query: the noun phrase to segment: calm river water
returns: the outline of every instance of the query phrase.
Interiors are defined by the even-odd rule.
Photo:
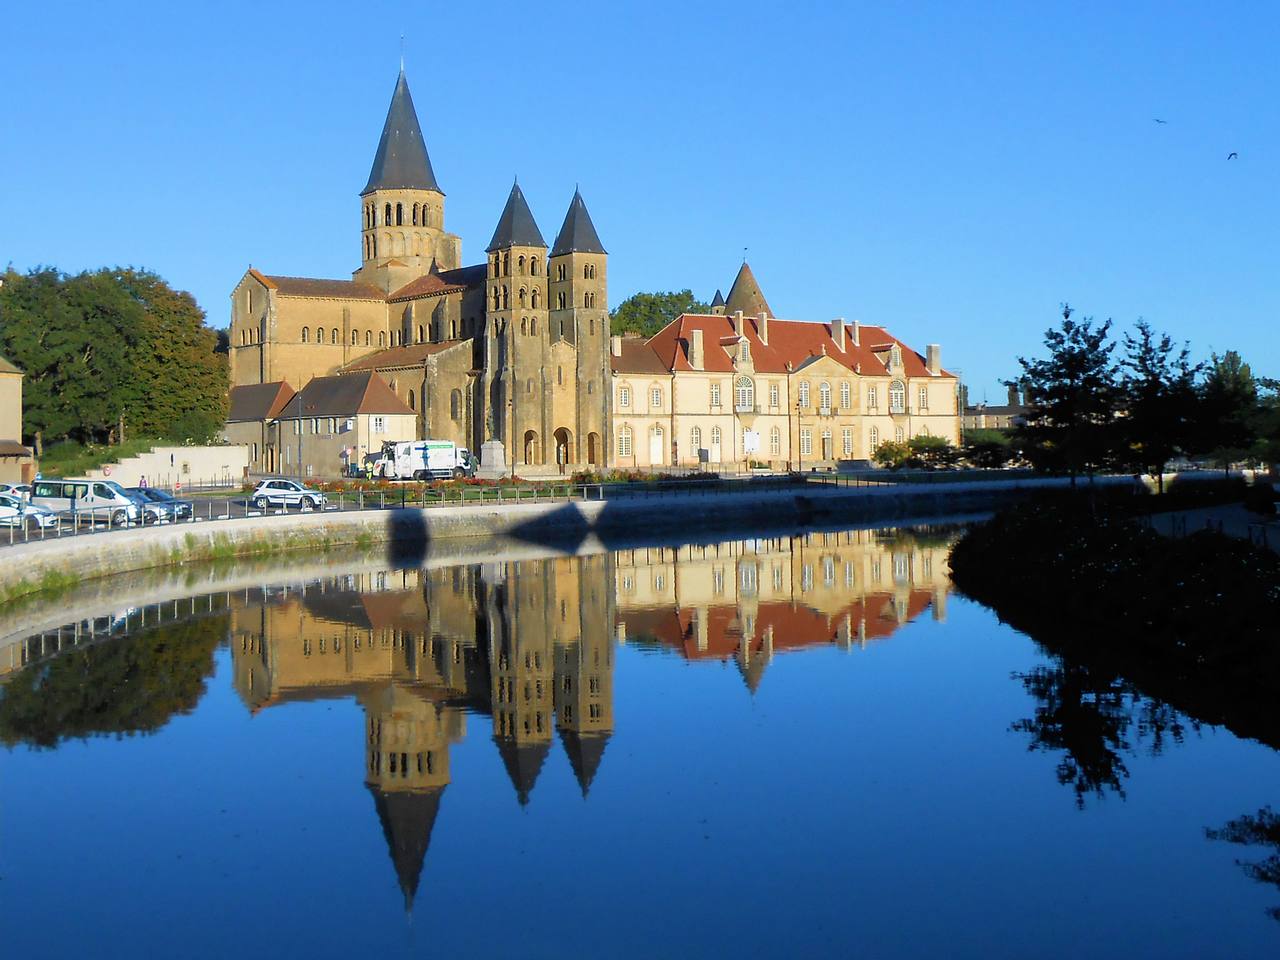
[[[145,604],[93,615],[7,650],[0,666],[0,885],[6,957],[795,957],[1247,957],[1280,953],[1280,798],[1280,759],[1271,748],[1189,720],[1127,688],[1055,661],[984,608],[950,591],[945,559],[953,528],[837,531],[788,537],[407,569],[379,562],[339,564],[322,574]]]

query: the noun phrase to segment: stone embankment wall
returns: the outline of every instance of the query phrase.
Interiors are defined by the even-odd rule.
[[[736,493],[679,493],[600,500],[410,508],[355,512],[322,511],[141,528],[18,544],[4,549],[5,564],[0,565],[0,597],[9,597],[115,574],[198,561],[270,556],[290,551],[323,550],[346,545],[366,550],[380,545],[386,557],[398,565],[421,563],[431,543],[468,538],[504,537],[519,542],[577,550],[590,537],[607,547],[640,541],[662,542],[676,536],[685,539],[693,532],[781,532],[811,524],[919,517],[987,510],[1041,486],[1043,481],[848,488],[813,484],[795,489]]]

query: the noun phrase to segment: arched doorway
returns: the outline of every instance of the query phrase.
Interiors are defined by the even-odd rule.
[[[600,439],[598,434],[594,432],[589,432],[587,439],[587,460],[590,465],[595,466],[599,466],[599,449]]]
[[[532,465],[537,463],[537,447],[538,447],[536,431],[529,430],[524,433],[524,453],[523,462],[527,465]]]
[[[568,429],[561,427],[554,431],[555,451],[555,461],[557,465],[563,468],[571,462],[572,455],[571,448],[571,434]]]

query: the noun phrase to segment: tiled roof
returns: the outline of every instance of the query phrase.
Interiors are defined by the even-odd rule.
[[[529,208],[519,184],[514,183],[490,243],[486,248],[487,252],[514,246],[537,247],[546,248],[545,243]]]
[[[439,276],[447,283],[460,285],[469,288],[483,286],[487,277],[487,265],[483,263],[440,272]]]
[[[21,374],[21,370],[2,356],[0,356],[0,373]]]
[[[624,337],[621,341],[621,356],[610,355],[612,369],[614,373],[629,374],[670,374],[670,371],[646,340],[638,337]]]
[[[31,455],[31,451],[20,443],[14,440],[0,440],[0,457],[25,457]]]
[[[361,193],[362,196],[379,189],[408,189],[440,191],[429,157],[404,72],[400,71],[368,181]]]
[[[736,277],[725,302],[725,313],[730,315],[739,310],[746,315],[758,315],[762,310],[771,317],[773,312],[763,294],[748,264],[744,261]]]
[[[266,275],[252,269],[248,272],[270,289],[276,290],[280,295],[287,296],[340,299],[385,300],[386,296],[381,290],[374,286],[353,281],[343,280]]]
[[[574,252],[601,254],[605,252],[591,218],[579,191],[576,191],[551,251],[551,256],[558,256]]]
[[[363,414],[413,415],[414,411],[398,398],[382,378],[371,370],[335,376],[313,378],[301,391],[301,415],[303,419],[328,416],[345,417]],[[278,419],[296,419],[298,415],[298,403],[289,403]]]
[[[387,296],[388,301],[395,302],[425,297],[438,296],[454,292],[459,292],[467,289],[464,285],[449,282],[443,279],[441,275],[433,272],[417,278]]]
[[[760,319],[744,316],[743,335],[748,341],[754,367],[757,372],[782,374],[822,355],[823,351],[837,363],[866,375],[887,375],[888,350],[894,343],[900,346],[905,375],[911,377],[929,377],[924,358],[880,327],[860,326],[859,345],[853,344],[853,328],[846,324],[843,352],[836,344],[832,324],[810,321],[768,319],[768,345],[760,339]],[[692,371],[688,357],[689,342],[694,329],[703,331],[705,371],[729,373],[733,371],[732,352],[736,340],[732,316],[687,314],[678,317],[647,341],[668,370],[679,372]],[[944,370],[940,376],[952,377]]]
[[[420,366],[427,357],[464,342],[458,339],[433,343],[422,343],[391,348],[366,356],[347,365],[343,371],[349,374],[354,371]]]
[[[270,383],[236,386],[231,389],[229,394],[230,406],[226,422],[252,422],[275,419],[296,393],[285,380]]]

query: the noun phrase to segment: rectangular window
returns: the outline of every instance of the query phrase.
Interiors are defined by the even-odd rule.
[[[851,393],[849,381],[843,381],[840,385],[840,407],[843,409],[849,409],[851,405]]]
[[[928,388],[925,386],[920,386],[918,394],[918,408],[922,411],[928,409]]]
[[[374,416],[371,420],[371,432],[375,434],[381,434],[385,433],[385,418],[380,416]]]
[[[662,392],[660,387],[654,387],[651,391],[651,407],[654,409],[660,409],[662,405]]]
[[[769,387],[769,406],[776,409],[780,404],[780,399],[779,385],[776,383],[771,383]]]
[[[843,454],[846,458],[851,456],[853,452],[853,440],[852,429],[846,427],[842,432],[842,448]]]
[[[713,382],[710,386],[710,405],[713,407],[719,407],[721,402],[720,385],[718,382]]]
[[[775,427],[770,436],[770,452],[772,456],[780,456],[780,433]]]
[[[619,406],[623,408],[629,408],[631,401],[631,389],[627,386],[621,386],[619,390]]]
[[[873,409],[878,407],[877,388],[874,386],[869,386],[867,392],[867,401],[868,407]]]
[[[629,430],[625,429],[619,432],[618,439],[618,452],[620,457],[631,457],[632,438]]]
[[[811,430],[803,428],[800,432],[800,451],[802,455],[812,455],[812,437]]]

